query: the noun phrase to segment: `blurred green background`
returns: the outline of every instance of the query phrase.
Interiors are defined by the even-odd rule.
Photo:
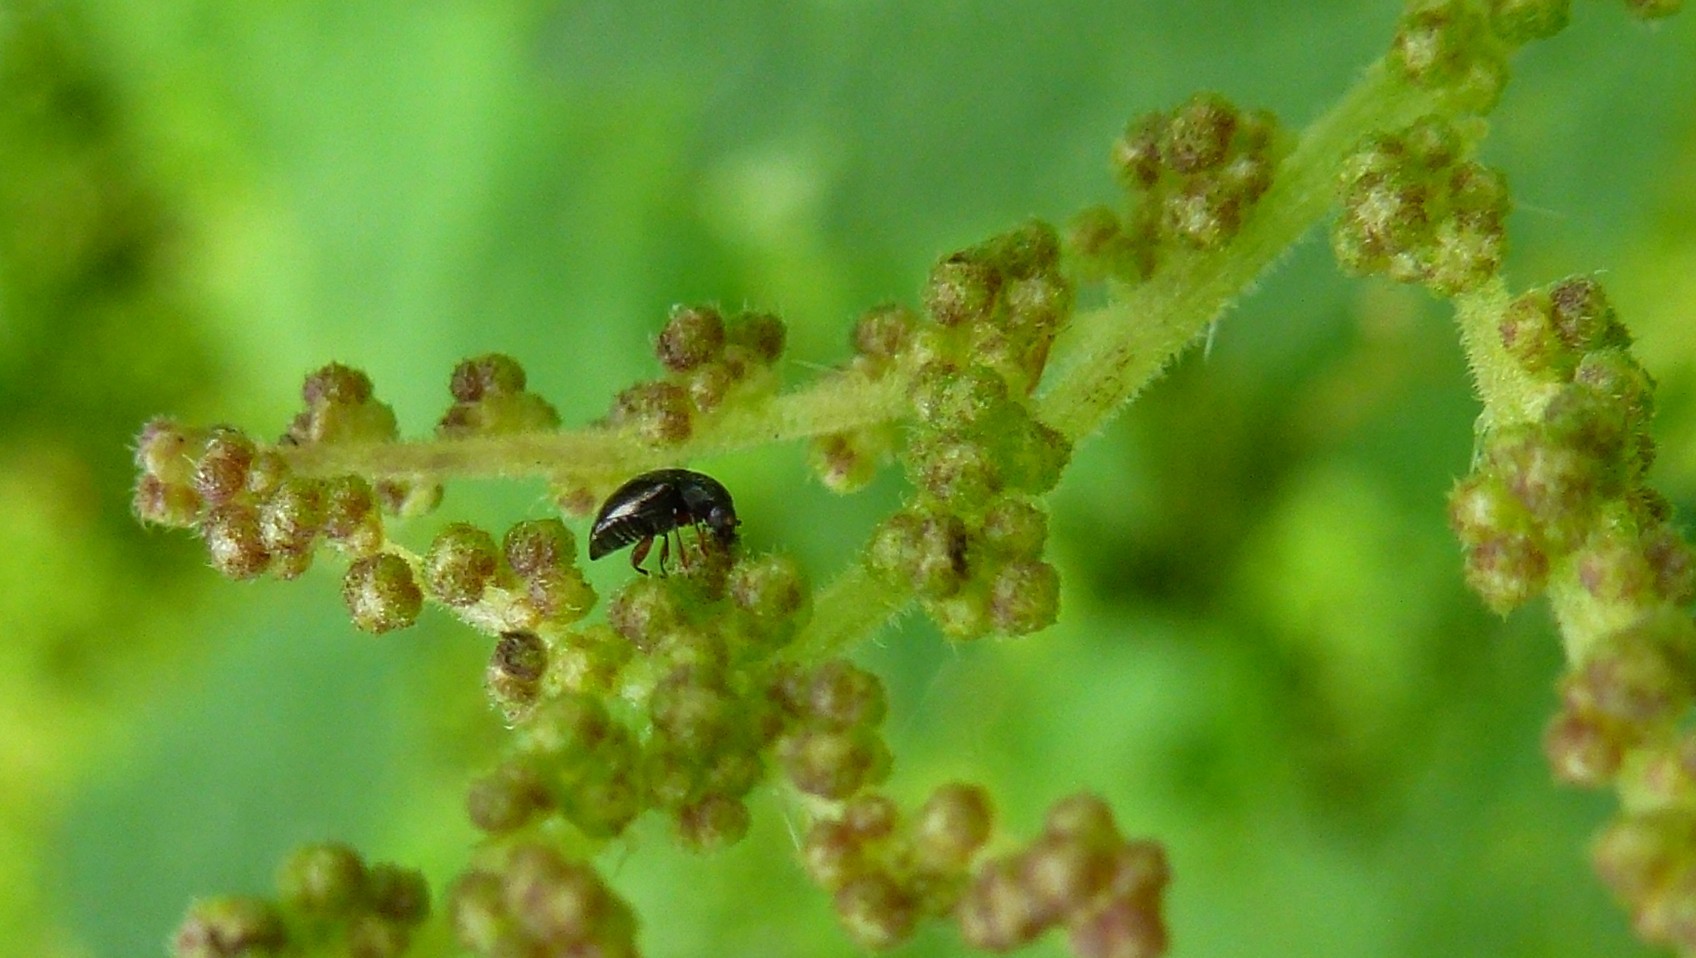
[[[446,375],[458,357],[495,350],[516,354],[571,424],[595,418],[615,390],[654,369],[646,346],[673,302],[776,308],[791,322],[790,381],[843,357],[851,317],[876,301],[911,300],[932,258],[1034,215],[1057,220],[1112,195],[1105,148],[1126,118],[1208,88],[1299,124],[1319,113],[1386,44],[1399,5],[1391,2],[854,2],[683,4],[503,2],[229,4],[186,0],[0,1],[0,954],[157,955],[190,897],[213,892],[267,892],[274,863],[296,842],[335,836],[444,880],[466,857],[460,790],[500,741],[479,689],[487,642],[433,612],[416,629],[373,641],[345,621],[331,561],[296,583],[231,584],[210,573],[189,536],[140,531],[128,518],[130,438],[156,412],[280,433],[305,371],[333,358],[368,370],[410,434],[425,433],[447,405]],[[1538,747],[1561,660],[1542,606],[1498,621],[1465,592],[1442,510],[1447,485],[1467,468],[1475,409],[1446,311],[1420,292],[1341,279],[1312,238],[1222,325],[1208,359],[1196,352],[1079,455],[1052,503],[1063,622],[1038,637],[953,649],[913,618],[861,652],[891,684],[896,793],[909,798],[954,775],[990,784],[1014,833],[1028,835],[1048,801],[1087,786],[1111,797],[1127,830],[1168,841],[1177,872],[1169,907],[1178,956],[1626,956],[1644,953],[1589,870],[1584,846],[1614,804],[1552,785]],[[1660,483],[1688,517],[1696,482],[1696,17],[1645,28],[1611,3],[1579,3],[1571,30],[1524,53],[1485,150],[1514,186],[1512,278],[1522,285],[1600,269],[1662,386]],[[642,827],[604,859],[613,883],[637,902],[649,955],[856,955],[791,863],[796,811],[776,790],[756,801],[754,835],[716,860],[685,858],[660,827]],[[894,474],[855,498],[834,499],[805,476],[800,449],[782,446],[708,464],[735,490],[755,546],[786,549],[826,580],[902,493]],[[549,510],[540,486],[465,484],[407,538],[463,517],[495,527]],[[902,953],[956,955],[958,941],[937,929]],[[592,570],[603,589],[628,572]]]

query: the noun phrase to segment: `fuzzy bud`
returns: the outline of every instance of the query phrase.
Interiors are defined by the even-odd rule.
[[[423,578],[425,587],[431,596],[451,606],[462,607],[477,603],[495,576],[498,566],[498,558],[494,541],[488,532],[467,523],[452,523],[437,535],[423,561]]]
[[[749,812],[745,804],[739,799],[721,795],[712,795],[679,809],[676,820],[678,834],[685,847],[696,852],[708,852],[720,850],[738,842],[746,835],[750,822]]]
[[[423,596],[414,579],[410,565],[400,556],[390,553],[380,553],[356,559],[348,569],[343,581],[343,597],[355,624],[363,630],[378,634],[412,625],[421,611]]]
[[[736,316],[726,331],[726,343],[746,350],[756,362],[768,366],[774,363],[781,357],[787,341],[787,328],[782,319],[773,314],[753,311],[744,311]]]
[[[873,949],[891,948],[912,936],[919,914],[913,897],[883,873],[873,872],[855,876],[837,890],[833,897],[833,906],[847,934],[861,947]]]
[[[551,518],[519,522],[510,528],[504,538],[503,551],[508,564],[516,574],[523,578],[536,578],[575,563],[576,551],[575,537],[560,520]]]
[[[498,767],[494,772],[473,781],[467,794],[466,807],[469,819],[477,828],[492,834],[505,834],[522,827],[547,805],[549,800],[546,790],[536,776],[527,766],[508,764]]]
[[[1491,0],[1489,6],[1491,27],[1501,37],[1511,43],[1520,44],[1553,36],[1565,29],[1570,19],[1571,0]]]
[[[693,408],[688,391],[676,384],[660,381],[649,381],[627,388],[617,395],[610,419],[614,425],[634,429],[643,441],[656,445],[675,445],[686,441],[693,432]]]
[[[462,403],[475,403],[491,397],[511,395],[524,392],[527,381],[525,371],[515,359],[503,354],[489,354],[461,361],[454,369],[450,379],[450,391],[456,401]]]
[[[951,783],[938,787],[920,808],[915,816],[913,828],[914,851],[921,866],[933,871],[950,872],[965,868],[989,837],[993,823],[993,810],[987,793],[981,786],[959,783]]]
[[[1024,635],[1039,631],[1053,624],[1058,615],[1059,579],[1056,570],[1050,564],[1037,560],[1015,560],[995,571],[988,585],[989,615],[995,629],[1009,635]]]
[[[972,258],[967,253],[956,253],[939,262],[931,271],[921,298],[931,319],[945,328],[987,321],[995,306],[1002,277],[989,266]]]
[[[264,572],[271,562],[271,555],[265,548],[257,510],[241,503],[230,503],[213,509],[202,518],[200,529],[212,565],[223,575],[238,580],[254,578]]]
[[[324,491],[325,519],[323,532],[325,536],[340,543],[346,549],[356,555],[370,554],[380,548],[385,538],[373,488],[362,478],[350,475],[331,478],[325,481]]]
[[[725,342],[725,324],[718,310],[710,306],[679,306],[673,308],[669,319],[656,341],[655,352],[662,365],[672,372],[687,372],[697,368],[715,358],[722,352]]]
[[[872,572],[881,580],[913,590],[922,597],[940,598],[952,594],[958,590],[966,575],[967,534],[963,523],[956,517],[947,514],[933,515],[904,510],[887,520],[875,530],[868,546],[867,561]]]
[[[172,958],[249,958],[281,952],[288,943],[287,930],[273,906],[259,899],[243,897],[218,897],[195,902],[171,939]]]
[[[1238,123],[1238,113],[1235,107],[1218,95],[1200,92],[1174,110],[1160,143],[1160,156],[1166,167],[1180,174],[1191,174],[1213,169],[1223,163]]]
[[[248,472],[257,451],[253,441],[241,433],[231,429],[220,429],[210,436],[196,465],[194,476],[194,488],[208,505],[216,506],[228,502],[245,491]]]
[[[896,360],[905,352],[918,324],[918,317],[910,308],[898,304],[883,304],[870,309],[859,318],[852,332],[851,343],[857,354],[871,361],[874,369],[880,370]]]

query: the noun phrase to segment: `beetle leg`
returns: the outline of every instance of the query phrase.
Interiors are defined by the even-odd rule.
[[[659,570],[662,577],[670,575],[668,566],[670,555],[670,548],[671,536],[669,532],[659,537],[660,545]]]
[[[689,567],[688,553],[686,545],[680,530],[674,530],[673,534],[677,536],[677,548],[682,568],[687,571]]]
[[[652,537],[644,537],[636,543],[631,553],[631,565],[638,572],[644,575],[648,575],[647,570],[642,567],[642,563],[648,555],[653,541]],[[662,571],[663,569],[663,557],[662,559]]]

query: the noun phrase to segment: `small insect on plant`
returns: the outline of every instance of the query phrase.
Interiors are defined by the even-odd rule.
[[[719,481],[696,471],[672,468],[649,471],[629,480],[609,495],[594,519],[589,538],[589,556],[592,561],[634,543],[631,559],[632,568],[645,575],[649,572],[642,566],[656,538],[660,540],[659,573],[667,575],[671,540],[680,528],[693,527],[702,553],[712,547],[727,551],[736,543],[738,521],[731,495]],[[683,568],[688,569],[688,555],[681,537],[676,546]]]

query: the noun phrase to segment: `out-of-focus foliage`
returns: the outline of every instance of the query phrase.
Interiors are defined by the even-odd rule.
[[[127,517],[128,439],[155,412],[281,431],[302,372],[333,358],[367,369],[412,433],[441,415],[451,363],[471,353],[511,352],[572,424],[595,418],[616,389],[650,370],[647,344],[672,302],[708,300],[780,310],[792,325],[791,379],[843,357],[850,317],[875,301],[911,298],[932,257],[1034,215],[1057,219],[1108,194],[1105,147],[1126,118],[1209,87],[1300,127],[1387,43],[1396,3],[613,4],[609,3],[311,4],[11,1],[0,9],[0,882],[0,949],[7,954],[153,954],[192,894],[262,890],[286,847],[325,836],[446,876],[470,843],[459,791],[499,734],[479,690],[482,641],[438,617],[408,635],[372,642],[340,617],[334,575],[238,587],[203,570],[190,538],[144,534]],[[1417,293],[1342,280],[1318,243],[1301,249],[1221,326],[1208,358],[1194,354],[1079,456],[1054,498],[1062,624],[1028,639],[955,651],[912,622],[863,655],[892,683],[896,793],[910,798],[956,772],[986,781],[1023,831],[1051,799],[1087,785],[1112,800],[1126,829],[1167,840],[1177,874],[1169,914],[1180,955],[1625,955],[1639,953],[1584,861],[1584,843],[1609,801],[1552,786],[1537,746],[1560,656],[1541,608],[1498,622],[1464,591],[1442,499],[1470,455],[1473,405],[1448,319]],[[1659,481],[1686,515],[1696,502],[1696,179],[1696,21],[1687,15],[1647,30],[1607,4],[1579,4],[1571,30],[1523,55],[1485,151],[1515,190],[1510,273],[1520,284],[1602,269],[1663,388]],[[794,880],[784,798],[758,804],[752,838],[717,861],[686,858],[646,829],[611,878],[649,920],[642,939],[651,955],[743,953],[774,940],[792,954],[851,954],[821,898]],[[711,465],[736,492],[754,545],[792,551],[823,579],[900,495],[893,475],[855,499],[834,499],[804,478],[800,449],[773,449]],[[416,539],[459,516],[494,523],[548,512],[540,491],[458,486]],[[954,954],[958,943],[935,932],[907,953]]]

